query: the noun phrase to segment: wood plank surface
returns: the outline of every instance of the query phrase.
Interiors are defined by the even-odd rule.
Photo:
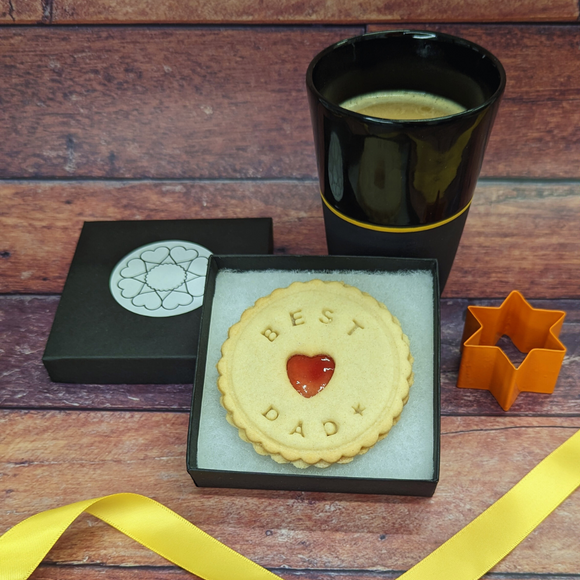
[[[249,0],[237,0],[233,2],[203,2],[199,1],[158,3],[150,0],[142,2],[135,1],[101,0],[94,2],[86,0],[52,0],[52,23],[139,23],[162,22],[187,23],[333,23],[404,21],[552,21],[577,19],[579,6],[573,0],[527,0],[519,1],[511,0],[501,3],[484,0],[468,3],[452,0],[435,3],[412,0],[403,3],[390,0],[383,2],[376,0],[363,3],[313,1],[306,3],[287,0],[275,3],[256,3]]]
[[[580,269],[577,262],[580,255],[580,238],[578,231],[580,216],[580,197],[576,183],[550,183],[514,182],[492,183],[485,182],[478,185],[472,206],[445,293],[449,297],[455,296],[476,297],[497,296],[504,297],[516,288],[528,298],[577,297],[580,291]]]
[[[9,178],[34,177],[102,177],[113,178],[156,177],[183,178],[190,177],[225,178],[305,177],[315,175],[314,149],[304,83],[305,72],[312,57],[327,45],[362,31],[361,27],[318,29],[250,29],[123,27],[85,28],[8,28],[0,38],[0,74],[11,79],[1,95],[10,139],[0,141],[0,176]]]
[[[360,26],[334,28],[97,27],[7,28],[0,37],[0,74],[5,80],[2,97],[5,139],[0,140],[0,178],[261,178],[317,178],[304,78],[309,61],[323,47],[363,30]],[[580,55],[577,49],[577,25],[478,25],[443,25],[439,28],[473,38],[497,54],[507,67],[508,85],[481,174],[489,177],[580,178],[580,111],[576,100],[580,85]]]
[[[155,498],[228,545],[288,580],[394,580],[475,518],[580,427],[580,107],[579,7],[577,0],[520,0],[463,2],[459,0],[357,3],[283,0],[267,3],[248,0],[168,2],[101,0],[0,0],[0,361],[0,534],[31,514],[83,499],[129,490]],[[310,59],[330,43],[362,32],[401,27],[440,30],[476,41],[501,58],[509,79],[458,254],[441,305],[441,480],[433,498],[301,492],[196,488],[184,467],[192,385],[75,385],[52,383],[40,361],[83,221],[272,216],[277,254],[326,254],[326,246],[304,77]],[[523,393],[506,414],[488,392],[456,388],[465,311],[469,304],[497,306],[513,288],[521,291],[534,307],[567,311],[560,337],[568,351],[553,395]],[[193,577],[89,515],[82,515],[63,536],[31,580],[175,580]],[[580,580],[578,540],[579,490],[484,578],[496,580]],[[523,356],[508,345],[504,348],[516,362]]]
[[[515,418],[445,417],[442,424],[441,481],[433,498],[246,490],[223,490],[196,488],[185,471],[184,463],[188,416],[182,413],[155,413],[32,411],[4,411],[0,413],[0,496],[0,533],[31,514],[74,501],[128,490],[157,499],[223,542],[266,567],[278,570],[326,570],[399,572],[419,561],[499,498],[543,458],[580,428],[580,418]],[[576,530],[580,511],[580,494],[574,494],[493,571],[524,574],[576,574],[580,567]],[[54,563],[108,566],[165,566],[164,560],[90,516],[81,516],[52,551],[47,560]]]
[[[0,24],[35,24],[41,22],[46,24],[179,23],[224,24],[295,23],[351,23],[421,21],[429,22],[516,21],[523,22],[544,21],[551,22],[576,20],[578,16],[578,4],[572,0],[526,0],[522,1],[510,0],[499,4],[490,0],[468,3],[452,0],[436,3],[413,0],[403,3],[393,1],[383,2],[376,0],[364,4],[343,2],[298,2],[287,0],[275,3],[256,3],[249,0],[238,0],[230,2],[173,1],[169,2],[101,0],[96,1],[78,0],[3,0],[0,4]]]
[[[62,289],[83,221],[137,219],[273,217],[275,252],[293,254],[327,254],[318,184],[312,181],[262,181],[149,182],[4,182],[0,184],[0,292],[59,293]],[[480,181],[453,269],[445,291],[445,297],[505,297],[512,289],[519,289],[527,298],[580,298],[580,190],[577,182],[500,182]]]
[[[274,217],[276,253],[291,253],[326,254],[326,249],[320,197],[314,182],[271,182],[259,181],[235,182],[221,181],[217,182],[161,182],[117,183],[112,182],[6,183],[0,186],[0,205],[3,209],[0,248],[1,255],[0,266],[1,292],[27,291],[46,292],[61,292],[83,221],[113,220],[180,219],[256,217]]]
[[[0,408],[11,409],[57,408],[64,409],[170,410],[189,412],[191,400],[191,385],[82,385],[51,382],[42,364],[41,359],[59,298],[51,296],[42,297],[0,296]],[[508,412],[510,416],[578,416],[580,407],[580,387],[577,380],[580,375],[580,300],[532,300],[534,308],[566,311],[566,317],[560,337],[567,350],[554,393],[550,395],[522,393]],[[470,415],[501,416],[507,415],[488,391],[460,389],[456,387],[460,358],[460,347],[466,309],[468,305],[499,305],[500,301],[470,301],[463,299],[444,299],[441,304],[441,410],[444,415]],[[505,351],[517,365],[522,356],[506,347]]]
[[[0,0],[0,25],[21,24],[34,24],[41,23],[46,24],[51,21],[51,0]]]

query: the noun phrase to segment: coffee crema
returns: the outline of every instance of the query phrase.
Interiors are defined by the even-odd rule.
[[[465,111],[465,107],[447,98],[428,93],[404,90],[393,90],[391,91],[381,91],[359,95],[340,104],[344,108],[363,115],[390,120],[419,120],[434,119],[456,114]]]

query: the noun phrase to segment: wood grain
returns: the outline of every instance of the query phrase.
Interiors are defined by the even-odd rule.
[[[37,408],[126,410],[189,411],[191,402],[191,385],[82,385],[51,382],[42,364],[41,359],[58,301],[58,297],[0,296],[0,409],[32,409]],[[468,305],[499,305],[500,301],[470,301],[463,299],[443,299],[441,306],[441,389],[441,410],[444,415],[470,415],[501,416],[506,415],[490,393],[486,391],[460,389],[456,387],[465,312]],[[564,416],[575,417],[579,415],[580,391],[578,380],[580,373],[580,301],[562,300],[553,301],[535,300],[531,304],[536,308],[566,311],[566,319],[559,337],[568,349],[554,393],[550,395],[522,393],[510,409],[509,416]],[[506,352],[517,363],[514,353],[506,348]]]
[[[361,26],[313,28],[113,27],[7,28],[0,37],[0,74],[5,80],[2,96],[5,138],[0,141],[0,178],[207,178],[216,179],[317,178],[304,78],[309,61],[319,50],[337,40],[362,32]],[[575,99],[580,89],[580,58],[577,48],[577,25],[479,25],[442,25],[438,28],[474,39],[496,53],[507,67],[508,85],[482,170],[486,177],[580,178],[580,110]]]
[[[446,290],[445,296],[485,297],[498,296],[504,297],[516,288],[528,298],[578,297],[580,289],[580,269],[576,263],[580,244],[580,237],[577,233],[580,222],[580,198],[575,183],[519,183],[515,182],[487,183],[478,186]]]
[[[1,291],[15,291],[60,292],[73,254],[83,221],[207,218],[265,217],[272,216],[274,220],[276,252],[281,253],[296,253],[325,254],[326,250],[320,197],[313,182],[224,182],[215,182],[67,183],[11,183],[0,186],[0,203],[5,212],[0,219],[2,226],[0,269]]]
[[[51,19],[51,0],[0,0],[0,24],[4,25],[17,24],[36,24],[40,23],[45,24],[49,23]]]
[[[180,413],[160,413],[3,411],[0,415],[2,437],[0,441],[0,493],[4,499],[0,508],[0,533],[32,513],[74,501],[128,490],[153,497],[236,550],[270,568],[402,572],[427,555],[505,493],[538,462],[580,427],[579,418],[444,418],[442,426],[442,478],[434,498],[422,498],[269,491],[196,489],[183,468],[188,415]],[[575,531],[580,513],[580,494],[573,495],[494,570],[502,573],[575,574],[580,568]],[[81,517],[65,534],[47,558],[52,563],[118,566],[165,566],[161,558],[88,515]]]
[[[360,27],[321,29],[286,29],[148,28],[138,27],[8,29],[0,38],[0,74],[11,79],[1,95],[8,122],[4,129],[11,138],[0,141],[0,176],[12,178],[50,176],[55,177],[256,178],[292,176],[298,178],[315,175],[314,151],[304,83],[305,72],[312,57],[327,45],[362,31]]]
[[[273,3],[256,3],[249,0],[237,0],[233,2],[214,2],[206,3],[199,1],[179,2],[174,0],[168,2],[100,0],[95,2],[84,0],[3,0],[0,4],[0,23],[5,24],[91,24],[116,23],[131,24],[138,23],[253,24],[268,23],[273,24],[352,23],[420,21],[431,22],[516,21],[523,22],[544,21],[551,22],[576,20],[578,16],[578,4],[572,0],[558,0],[551,2],[544,0],[507,1],[500,4],[487,0],[471,3],[448,0],[436,4],[417,0],[411,0],[402,4],[391,0],[387,2],[372,1],[364,4],[339,2],[304,2],[288,1]]]
[[[307,2],[286,1],[275,3],[256,3],[249,0],[238,0],[226,3],[218,2],[205,3],[198,0],[185,3],[174,1],[159,3],[150,0],[143,2],[132,1],[102,0],[95,2],[84,0],[53,0],[52,23],[140,23],[161,22],[188,23],[333,23],[404,21],[533,21],[537,20],[552,21],[577,19],[578,5],[570,0],[558,0],[550,3],[545,0],[506,1],[502,4],[488,0],[472,3],[467,3],[451,0],[435,3],[413,0],[403,3],[393,1],[381,2],[376,0],[364,3],[332,2],[313,1]]]
[[[108,0],[0,0],[0,137],[0,534],[29,515],[74,501],[128,490],[158,499],[223,542],[289,580],[394,580],[497,500],[545,456],[580,428],[580,143],[578,7],[576,0],[520,0],[464,2],[460,0],[356,3],[311,1],[145,2]],[[310,59],[326,45],[364,31],[404,27],[440,30],[472,39],[494,52],[506,66],[508,83],[457,258],[441,305],[442,417],[441,481],[433,498],[196,488],[184,469],[191,385],[71,385],[51,383],[40,360],[83,221],[272,216],[277,254],[325,254],[326,250],[304,77]],[[467,304],[496,305],[516,287],[537,307],[567,311],[561,338],[568,351],[553,395],[522,394],[506,414],[488,392],[456,389],[464,316]],[[31,578],[38,580],[174,580],[190,576],[91,516],[80,516]],[[580,492],[574,494],[486,577],[495,580],[580,580],[580,555],[577,538]]]
[[[317,183],[312,181],[262,181],[236,182],[56,182],[7,182],[0,184],[0,292],[56,293],[61,291],[83,221],[137,219],[273,217],[276,252],[292,254],[325,254],[327,250]],[[459,250],[445,293],[446,297],[504,297],[516,287],[528,298],[580,298],[580,195],[577,183],[492,182],[480,181]]]

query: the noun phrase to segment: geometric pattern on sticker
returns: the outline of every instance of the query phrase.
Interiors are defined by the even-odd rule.
[[[111,275],[110,288],[112,295],[121,306],[134,313],[152,317],[160,317],[173,316],[192,311],[202,305],[208,259],[211,253],[207,248],[190,242],[175,240],[169,240],[154,243],[138,248],[124,257],[116,266]]]

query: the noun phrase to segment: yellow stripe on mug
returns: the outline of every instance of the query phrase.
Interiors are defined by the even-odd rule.
[[[336,208],[332,207],[322,194],[321,195],[323,202],[328,209],[339,218],[352,224],[359,227],[379,232],[392,233],[413,233],[435,229],[451,222],[459,217],[467,211],[471,204],[471,199],[464,208],[452,216],[443,220],[433,223],[426,224],[418,226],[401,227],[389,226],[384,226],[362,222],[354,219],[338,211]]]

